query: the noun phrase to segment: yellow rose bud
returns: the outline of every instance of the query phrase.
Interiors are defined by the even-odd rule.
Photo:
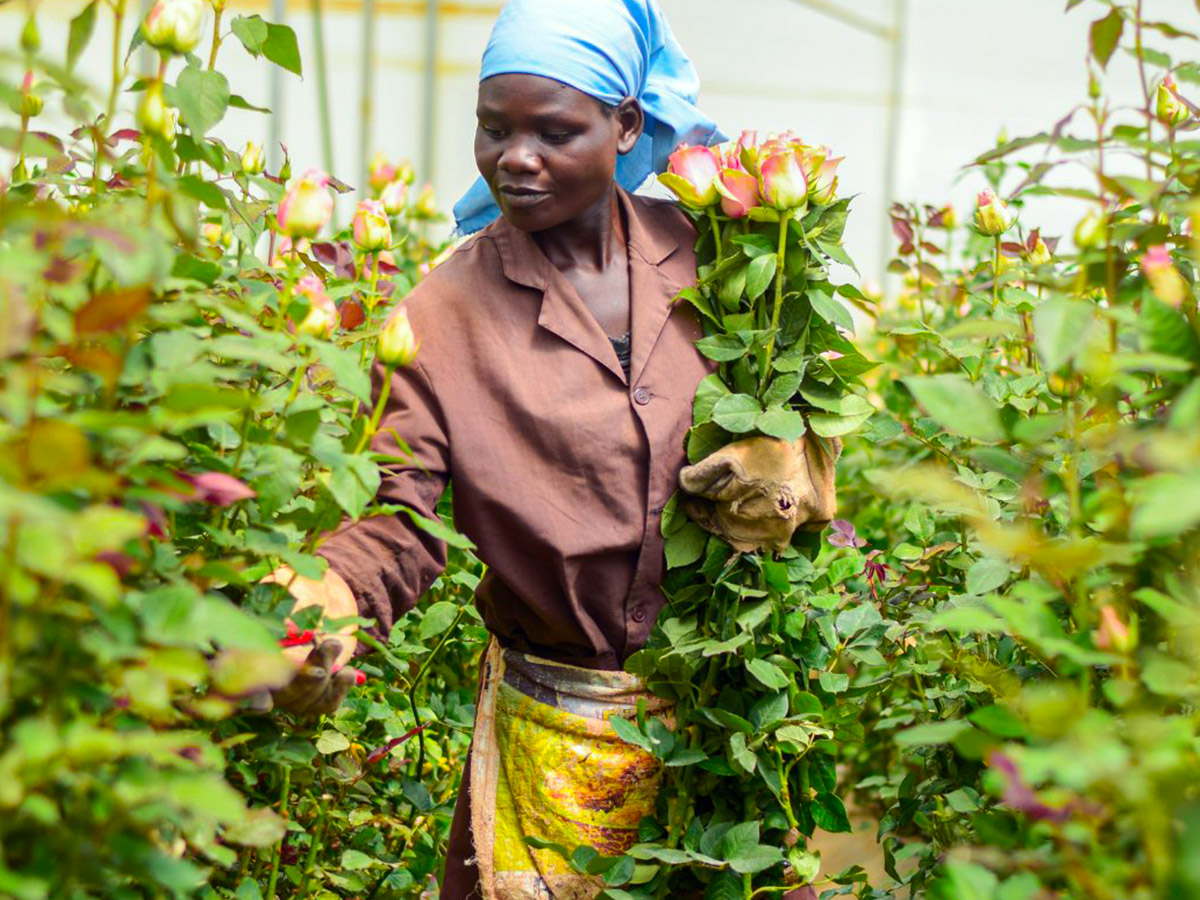
[[[265,155],[262,147],[252,141],[247,141],[240,160],[242,171],[249,175],[257,175],[265,170]]]
[[[43,109],[43,100],[35,91],[35,79],[32,71],[27,71],[22,83],[19,96],[10,103],[10,108],[19,116],[26,119],[36,117]]]
[[[1170,128],[1175,128],[1184,123],[1190,118],[1190,111],[1179,96],[1176,85],[1172,77],[1168,74],[1158,86],[1156,94],[1156,105],[1155,114],[1157,119],[1164,125]]]
[[[411,364],[416,357],[419,345],[405,311],[401,307],[390,315],[379,335],[377,345],[377,357],[388,366],[405,366]]]
[[[151,82],[146,89],[137,111],[137,124],[145,134],[158,136],[168,141],[173,139],[175,132],[175,120],[171,110],[165,104],[161,82]]]
[[[1103,246],[1105,238],[1105,217],[1100,211],[1093,209],[1077,224],[1074,235],[1075,244],[1080,250],[1092,249]]]
[[[1016,210],[1007,203],[999,198],[991,188],[983,191],[978,195],[975,219],[976,228],[984,235],[995,237],[1003,234],[1014,226],[1018,218]]]
[[[352,221],[352,231],[354,243],[362,250],[369,252],[383,250],[391,245],[392,237],[390,223],[382,203],[377,200],[363,200],[357,206]]]

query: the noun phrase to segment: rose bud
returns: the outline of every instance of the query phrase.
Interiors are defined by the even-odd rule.
[[[435,195],[433,186],[427,183],[423,187],[414,206],[414,215],[418,218],[429,219],[434,218],[437,214],[437,209]]]
[[[801,208],[807,204],[808,183],[798,155],[792,146],[784,144],[773,144],[760,159],[759,170],[759,181],[760,193],[764,204],[777,210],[791,210]]]
[[[1141,262],[1143,272],[1152,290],[1157,297],[1172,306],[1180,307],[1188,293],[1188,286],[1179,271],[1175,268],[1168,249],[1165,245],[1157,245],[1149,248],[1144,255]]]
[[[1173,78],[1168,74],[1158,86],[1156,96],[1156,108],[1155,115],[1162,124],[1170,128],[1175,128],[1187,121],[1190,117],[1190,111],[1185,103],[1180,98]]]
[[[13,113],[24,119],[33,118],[41,113],[43,106],[43,100],[35,91],[35,80],[33,71],[27,71],[22,82],[19,93],[10,100],[9,106]]]
[[[292,237],[314,237],[325,225],[332,215],[334,202],[328,188],[330,176],[316,168],[307,171],[293,184],[279,205],[277,216],[278,227],[282,233]]]
[[[175,119],[165,103],[161,83],[156,81],[151,83],[146,89],[137,111],[137,123],[143,133],[160,137],[167,141],[171,141],[175,133]]]
[[[1028,237],[1024,248],[1027,259],[1033,266],[1038,267],[1051,263],[1053,257],[1047,245],[1040,235],[1040,229],[1035,229]]]
[[[265,155],[262,147],[252,141],[247,141],[240,160],[241,168],[246,175],[256,175],[262,173],[265,168]]]
[[[949,204],[932,213],[928,223],[929,227],[947,230],[952,230],[958,227],[958,220],[957,213],[954,206]]]
[[[720,156],[713,147],[689,146],[684,144],[669,156],[667,172],[659,175],[659,181],[675,193],[683,205],[696,209],[703,209],[715,205],[721,196],[716,185],[720,179]]]
[[[380,151],[373,156],[368,165],[368,183],[373,192],[377,194],[392,181],[396,180],[397,172],[396,167],[389,163],[384,154]]]
[[[744,130],[736,141],[736,152],[742,168],[751,173],[757,175],[760,151],[757,131],[751,130]]]
[[[416,358],[419,345],[406,313],[401,307],[390,315],[378,337],[377,346],[377,356],[386,366],[407,366]]]
[[[727,168],[722,171],[717,187],[720,194],[722,211],[732,219],[744,218],[751,209],[759,205],[758,182],[754,175],[737,169]]]
[[[1018,216],[1016,210],[997,196],[993,190],[987,189],[979,193],[977,200],[977,207],[975,215],[975,224],[980,233],[993,237],[1001,235],[1015,225]]]
[[[1075,245],[1082,250],[1097,248],[1103,245],[1105,240],[1105,216],[1097,210],[1093,209],[1077,224],[1074,234]]]
[[[400,180],[395,180],[386,185],[381,193],[380,200],[384,209],[389,215],[396,216],[403,214],[406,205],[408,190],[408,185]]]
[[[382,250],[391,245],[392,239],[390,223],[382,201],[376,200],[363,200],[358,203],[352,221],[353,240],[361,250],[369,252]]]
[[[835,196],[838,183],[836,172],[844,158],[825,159],[821,164],[817,172],[810,194],[812,201],[820,205],[827,205],[833,202]]]
[[[143,36],[146,42],[159,50],[184,54],[194,49],[200,41],[203,12],[202,0],[158,0],[147,15],[142,27]]]
[[[1114,650],[1118,652],[1127,654],[1136,648],[1137,640],[1113,606],[1106,604],[1100,608],[1100,628],[1093,632],[1093,639],[1096,646],[1103,650]]]
[[[202,238],[211,245],[228,249],[231,244],[230,238],[219,223],[207,222],[200,225],[200,233]]]
[[[297,294],[306,298],[310,304],[308,312],[304,319],[297,327],[297,333],[320,338],[328,338],[333,332],[340,318],[340,314],[332,300],[328,296],[321,281],[314,274],[307,274],[300,279],[296,287]]]

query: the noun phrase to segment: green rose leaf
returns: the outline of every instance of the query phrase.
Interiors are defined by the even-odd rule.
[[[714,405],[712,411],[712,418],[715,423],[728,431],[739,434],[754,430],[763,411],[757,400],[747,394],[732,394],[718,400]]]
[[[995,406],[979,389],[964,377],[956,374],[942,374],[930,376],[909,376],[902,380],[932,418],[949,432],[981,441],[998,441],[1004,438],[1004,430]]]
[[[176,101],[184,122],[194,137],[201,137],[222,120],[229,105],[230,89],[226,78],[221,72],[204,70],[196,66],[188,66],[180,74],[177,80]]]

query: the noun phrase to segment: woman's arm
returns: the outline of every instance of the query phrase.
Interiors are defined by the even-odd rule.
[[[446,545],[421,529],[403,513],[346,520],[322,542],[315,552],[330,563],[322,581],[297,577],[288,567],[280,567],[262,580],[285,584],[296,599],[294,610],[317,604],[325,607],[327,620],[356,615],[374,618],[384,636],[398,617],[411,608],[446,565]],[[378,504],[403,506],[426,518],[437,519],[436,505],[449,480],[449,443],[444,419],[428,378],[419,363],[393,371],[388,401],[371,448],[377,454],[405,460],[381,464],[381,483],[375,498]],[[379,397],[386,370],[378,361],[372,368],[373,399]],[[345,640],[338,662],[345,662],[353,651],[353,639]],[[354,633],[352,627],[342,633]]]
[[[417,526],[409,516],[400,513],[345,520],[315,551],[329,561],[331,569],[347,583],[362,616],[377,619],[379,630],[386,636],[396,618],[411,609],[446,565],[446,545]],[[378,431],[370,444],[373,452],[404,461],[381,464],[381,483],[375,498],[380,505],[403,506],[428,519],[437,519],[436,506],[450,478],[449,439],[446,424],[426,371],[419,362],[393,371],[389,396]],[[372,368],[373,397],[378,398],[386,371],[378,361]]]

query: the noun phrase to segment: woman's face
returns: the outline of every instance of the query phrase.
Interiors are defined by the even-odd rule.
[[[477,166],[498,204],[504,217],[518,229],[531,232],[545,230],[583,217],[603,205],[610,196],[617,154],[631,150],[641,132],[643,121],[640,105],[630,97],[608,113],[595,98],[552,79],[526,74],[507,74],[490,77],[479,85],[474,149]]]

